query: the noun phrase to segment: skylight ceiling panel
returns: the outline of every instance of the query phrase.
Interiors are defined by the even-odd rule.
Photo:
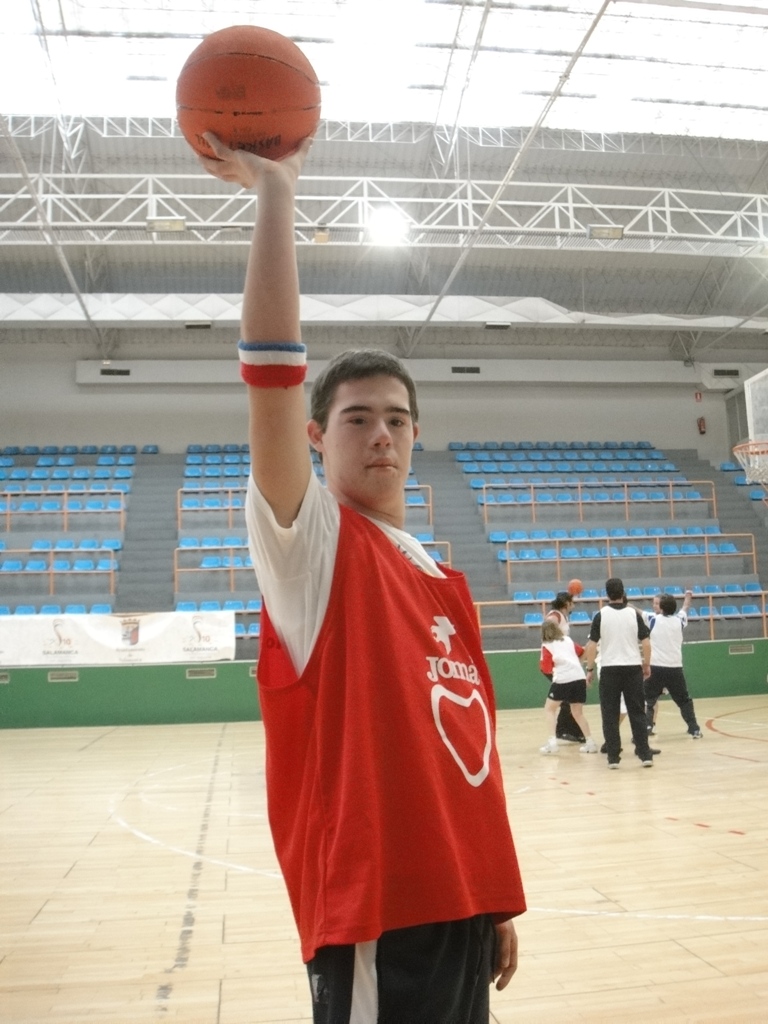
[[[519,8],[514,6],[510,8],[498,8],[493,11],[488,21],[482,40],[483,47],[501,49],[509,53],[550,54],[568,57],[579,45],[592,19],[594,11],[589,8],[549,7],[538,6],[534,9]]]
[[[323,116],[334,120],[386,121],[403,120],[433,120],[437,113],[456,29],[456,10],[446,11],[441,6],[409,0],[389,0],[385,3],[373,3],[369,0],[352,0],[339,7],[338,17],[329,21],[326,31],[330,43],[301,43],[313,64],[323,87]],[[464,83],[466,64],[459,59],[459,86]]]
[[[563,58],[533,54],[521,54],[510,60],[509,55],[493,51],[479,55],[475,64],[470,85],[465,94],[460,121],[466,125],[489,124],[504,125],[526,125],[536,120],[545,100],[555,88],[564,66]],[[504,83],[503,89],[499,89],[499,81]]]

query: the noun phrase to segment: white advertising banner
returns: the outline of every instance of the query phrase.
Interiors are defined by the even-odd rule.
[[[37,615],[0,617],[0,666],[25,666],[50,667],[98,665],[178,663],[233,660],[235,656],[235,612],[222,612],[91,615]]]

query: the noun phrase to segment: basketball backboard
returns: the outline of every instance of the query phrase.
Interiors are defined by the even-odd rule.
[[[734,449],[734,454],[744,468],[748,482],[768,483],[768,368],[755,375],[744,382],[744,389],[749,441],[738,445]]]

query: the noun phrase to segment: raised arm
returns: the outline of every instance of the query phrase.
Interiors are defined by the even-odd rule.
[[[298,513],[311,473],[303,382],[305,357],[300,335],[299,290],[294,231],[295,188],[312,140],[307,139],[295,153],[277,163],[243,151],[233,151],[222,145],[213,135],[205,135],[219,160],[200,159],[202,164],[212,175],[257,191],[256,218],[246,272],[242,310],[240,352],[243,376],[248,384],[250,420],[249,437],[252,477],[281,525],[289,527]]]

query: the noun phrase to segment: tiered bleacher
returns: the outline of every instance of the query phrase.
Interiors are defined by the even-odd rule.
[[[183,487],[178,491],[177,514],[178,539],[174,555],[174,588],[177,611],[231,611],[235,613],[235,628],[238,641],[258,641],[260,630],[261,597],[248,550],[244,518],[244,503],[250,464],[248,444],[195,444],[187,446]],[[253,644],[248,644],[246,651],[238,651],[238,656],[254,656]]]
[[[65,446],[5,447],[0,456],[0,575],[3,597],[0,614],[48,614],[109,613],[112,609],[137,451],[135,445]],[[156,446],[146,446],[142,453],[151,455]]]
[[[477,601],[484,639],[509,638],[509,646],[536,646],[540,623],[553,596],[577,576],[585,585],[571,621],[586,626],[602,603],[604,579],[615,574],[624,578],[630,599],[645,608],[661,589],[681,596],[686,588],[694,590],[690,639],[768,636],[765,596],[758,574],[754,534],[727,532],[718,518],[716,485],[710,480],[687,479],[671,458],[645,441],[451,442],[451,468],[444,462],[443,474],[477,525],[476,547],[487,552],[488,574],[499,599]],[[157,454],[157,446],[53,446],[3,449],[0,463],[0,614],[49,614],[114,611],[120,568],[132,491],[143,455]],[[176,495],[176,526],[156,560],[172,578],[173,597],[143,610],[192,612],[221,610],[234,611],[239,657],[253,658],[260,630],[261,597],[247,546],[243,504],[251,463],[247,444],[190,444],[184,456],[171,458],[163,478]],[[452,565],[452,537],[443,517],[440,538],[435,535],[433,490],[411,471],[406,488],[406,528],[423,542],[437,562]],[[723,479],[741,487],[739,466],[723,463]],[[313,451],[313,470],[323,478],[323,464]]]
[[[646,441],[474,442],[451,442],[458,476],[472,493],[497,565],[507,601],[481,603],[479,609],[484,629],[526,632],[538,629],[553,597],[575,577],[586,585],[572,616],[572,623],[587,625],[604,600],[604,580],[611,576],[623,577],[630,599],[640,607],[650,607],[652,596],[664,590],[681,597],[686,589],[694,591],[689,638],[718,638],[766,635],[765,594],[758,578],[754,534],[726,534],[718,521],[715,485],[710,480],[689,481],[666,455]],[[536,643],[536,633],[527,642]]]

